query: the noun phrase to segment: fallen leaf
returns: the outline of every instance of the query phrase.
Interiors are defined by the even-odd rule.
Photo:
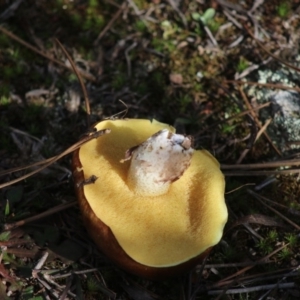
[[[183,76],[180,74],[173,73],[169,75],[169,78],[172,83],[180,85],[183,83]]]

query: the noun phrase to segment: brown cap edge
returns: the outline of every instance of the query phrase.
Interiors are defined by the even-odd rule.
[[[73,152],[72,167],[73,175],[75,186],[75,190],[85,226],[90,236],[103,253],[119,267],[133,274],[152,280],[162,280],[182,274],[190,270],[207,257],[211,249],[211,247],[199,255],[187,261],[175,266],[165,267],[151,267],[138,263],[126,254],[119,244],[110,228],[99,219],[94,213],[84,195],[84,176],[79,156],[80,149]]]

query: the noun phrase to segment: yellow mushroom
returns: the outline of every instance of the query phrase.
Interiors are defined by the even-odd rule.
[[[74,153],[73,162],[73,171],[79,203],[88,232],[96,243],[107,256],[120,266],[128,271],[147,278],[155,279],[177,274],[189,269],[206,256],[210,249],[220,241],[227,218],[227,210],[224,199],[224,177],[215,158],[205,150],[193,150],[191,137],[175,134],[174,127],[155,121],[136,119],[124,120],[108,120],[100,122],[94,127],[98,130],[110,129],[111,132],[87,143]],[[89,178],[98,178],[95,182],[89,183]]]

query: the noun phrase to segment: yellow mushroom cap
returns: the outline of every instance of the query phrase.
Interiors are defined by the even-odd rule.
[[[94,127],[98,130],[111,129],[110,133],[84,144],[75,155],[79,161],[75,160],[75,173],[82,174],[82,182],[77,184],[77,189],[82,189],[80,193],[85,199],[93,213],[92,222],[101,221],[110,229],[117,242],[125,253],[134,261],[147,267],[162,268],[176,266],[191,260],[216,244],[220,241],[227,218],[227,210],[224,199],[225,180],[218,163],[214,157],[206,151],[200,150],[194,151],[191,157],[190,165],[179,179],[171,183],[169,188],[164,194],[155,196],[136,193],[132,187],[128,185],[128,174],[130,166],[130,161],[120,162],[124,157],[124,153],[129,149],[144,142],[154,134],[161,130],[167,129],[171,132],[175,131],[171,126],[154,121],[134,119],[126,120],[108,120],[100,122]],[[98,178],[93,184],[82,184],[84,180],[88,181],[92,175]],[[101,239],[101,233],[92,233],[93,240]]]

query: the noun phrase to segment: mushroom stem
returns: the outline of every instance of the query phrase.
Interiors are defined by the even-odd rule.
[[[189,167],[194,149],[192,147],[192,137],[173,133],[165,129],[158,132],[139,145],[127,150],[125,157],[125,160],[131,159],[130,165],[127,178],[127,183],[131,190],[140,195],[147,196],[157,196],[167,193],[172,182],[178,180],[183,174],[185,170]]]

